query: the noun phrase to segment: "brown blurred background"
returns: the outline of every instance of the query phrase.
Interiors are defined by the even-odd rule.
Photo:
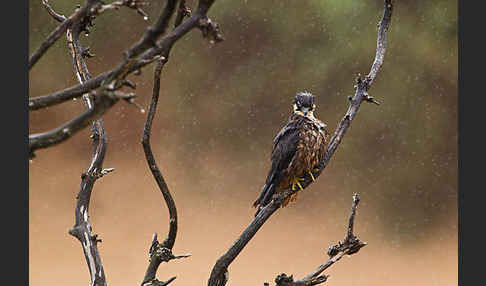
[[[382,12],[382,1],[320,0],[294,1],[220,1],[210,9],[210,17],[220,24],[226,41],[211,46],[196,29],[176,43],[161,78],[161,96],[152,134],[153,150],[177,204],[180,221],[175,253],[192,253],[193,257],[161,265],[157,276],[161,279],[178,276],[173,285],[205,285],[214,263],[253,218],[254,210],[251,206],[265,180],[273,138],[288,118],[292,98],[296,92],[306,90],[316,95],[318,107],[316,114],[333,130],[347,108],[347,96],[352,95],[355,73],[368,73],[376,47],[376,27]],[[383,103],[379,106],[364,104],[329,165],[317,181],[302,193],[297,202],[277,212],[264,226],[231,266],[229,285],[261,285],[283,271],[300,278],[325,261],[327,247],[343,239],[353,193],[358,191],[362,197],[355,228],[360,238],[370,244],[359,253],[343,260],[327,271],[330,285],[457,285],[457,2],[450,1],[396,1],[384,66],[369,93]],[[104,166],[117,169],[96,183],[90,211],[94,232],[101,236],[100,252],[109,285],[138,285],[142,280],[148,261],[147,253],[154,231],[165,237],[168,228],[167,209],[146,164],[140,142],[146,114],[121,101],[104,116],[109,143]],[[88,129],[50,150],[39,150],[29,169],[30,195],[30,284],[34,286],[60,284],[89,285],[89,274],[79,242],[66,233],[74,222],[75,196],[79,190],[80,174],[88,167],[91,151]],[[89,70],[95,75],[114,66],[122,57],[122,52],[141,36],[147,23],[131,9],[108,12],[96,20],[93,32],[82,40],[97,57],[88,60]],[[76,84],[66,43],[63,36],[30,72],[30,97],[36,97]],[[59,125],[85,109],[80,100],[30,113],[30,133],[42,132]],[[30,1],[29,26],[30,54],[57,25],[40,5],[41,1]],[[145,68],[141,76],[130,76],[137,85],[138,102],[147,107],[151,96],[153,65]],[[51,5],[60,13],[69,15],[80,1],[52,1]],[[164,1],[151,1],[146,10],[153,21]]]

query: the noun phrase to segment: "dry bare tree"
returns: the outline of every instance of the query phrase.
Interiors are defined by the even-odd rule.
[[[135,73],[151,63],[156,63],[154,78],[153,93],[143,131],[142,144],[148,165],[166,202],[169,212],[169,233],[163,241],[159,242],[155,233],[149,249],[149,263],[141,286],[162,286],[171,283],[175,277],[162,282],[155,277],[160,263],[180,258],[188,257],[189,255],[173,255],[172,250],[177,234],[177,208],[161,172],[157,166],[150,144],[151,127],[156,112],[160,87],[160,78],[163,67],[168,61],[170,52],[174,44],[194,28],[201,30],[204,37],[215,43],[224,40],[218,24],[210,19],[207,14],[215,0],[199,0],[193,12],[183,0],[168,0],[154,23],[147,27],[142,37],[125,51],[120,62],[111,69],[92,77],[89,72],[85,59],[91,55],[88,48],[84,48],[80,41],[80,34],[89,32],[94,20],[108,10],[126,7],[134,10],[147,20],[147,15],[143,9],[147,2],[139,0],[119,0],[107,4],[99,0],[87,0],[68,17],[59,14],[52,8],[47,0],[42,0],[43,5],[50,16],[60,24],[45,40],[29,59],[29,71],[36,63],[61,36],[65,34],[73,62],[73,69],[80,84],[42,96],[29,99],[29,112],[65,102],[71,99],[81,97],[87,111],[58,127],[43,133],[29,135],[29,158],[35,158],[35,150],[52,147],[71,138],[77,132],[90,125],[93,148],[90,165],[81,177],[81,185],[75,209],[75,224],[68,232],[80,241],[90,273],[92,286],[106,286],[106,280],[97,244],[101,240],[93,233],[88,213],[91,196],[95,182],[114,168],[103,169],[103,164],[106,148],[106,137],[102,115],[121,99],[134,104],[135,93],[124,93],[119,90],[124,86],[136,87],[133,83],[126,79],[128,75]],[[327,165],[356,115],[360,106],[363,101],[379,104],[368,92],[383,64],[386,47],[387,32],[390,25],[393,7],[392,0],[385,0],[383,13],[378,29],[376,54],[369,73],[363,79],[357,75],[354,96],[348,98],[350,104],[329,142],[325,156],[317,166],[316,178],[320,175]],[[268,219],[295,191],[288,189],[273,196],[271,202],[263,208],[231,246],[216,262],[211,272],[208,282],[208,286],[224,286],[228,280],[229,275],[228,268],[247,244]],[[315,285],[324,283],[328,276],[321,273],[345,255],[350,255],[359,251],[365,244],[353,232],[354,221],[359,200],[359,194],[354,194],[348,226],[344,240],[328,248],[329,258],[309,274],[297,280],[283,273],[275,277],[275,284],[279,286]],[[302,183],[304,189],[313,181],[308,175]],[[172,29],[169,22],[175,17]]]

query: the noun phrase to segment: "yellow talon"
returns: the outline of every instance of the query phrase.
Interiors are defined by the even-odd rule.
[[[303,190],[303,188],[300,183],[299,181],[303,181],[306,179],[302,178],[294,177],[292,184],[292,190],[296,190],[296,185],[301,189],[299,190]]]
[[[308,171],[308,173],[311,177],[313,182],[315,182],[316,181],[314,176],[313,175],[311,171]]]
[[[295,179],[292,183],[292,191],[295,191],[296,189],[296,184]]]

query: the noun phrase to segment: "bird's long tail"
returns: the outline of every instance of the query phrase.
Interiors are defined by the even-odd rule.
[[[255,217],[259,214],[260,210],[268,204],[273,194],[275,185],[276,184],[272,183],[270,184],[265,184],[258,198],[253,204],[253,206],[258,208],[257,212],[255,213]]]
[[[256,201],[253,203],[253,207],[256,207],[261,204],[264,197],[268,188],[268,186],[269,185],[265,184],[262,189],[260,194]]]

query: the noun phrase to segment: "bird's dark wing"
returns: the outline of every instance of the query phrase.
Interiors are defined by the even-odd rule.
[[[275,191],[275,189],[279,184],[285,172],[297,150],[297,145],[299,138],[299,122],[290,119],[287,124],[277,135],[274,140],[274,144],[271,158],[272,164],[265,183],[259,197],[254,203],[254,207],[259,205],[262,207],[267,205]]]

